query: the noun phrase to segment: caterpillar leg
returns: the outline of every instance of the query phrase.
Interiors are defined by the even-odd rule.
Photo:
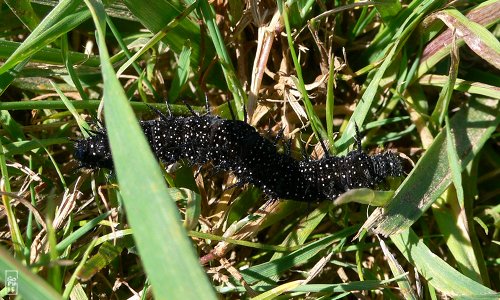
[[[284,133],[285,127],[282,127],[278,132],[276,136],[275,137],[273,144],[276,145],[283,139],[284,141]]]
[[[282,127],[278,132],[273,141],[274,146],[278,146],[277,145],[281,140],[284,148],[284,152],[286,156],[290,156],[291,152],[291,140],[287,139],[284,138],[284,133],[285,127]]]

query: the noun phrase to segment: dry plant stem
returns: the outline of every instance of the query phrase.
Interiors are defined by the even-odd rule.
[[[222,257],[219,261],[222,266],[243,286],[250,297],[254,297],[258,295],[258,293],[252,289],[248,283],[245,280],[241,274],[227,259],[223,258]]]
[[[257,220],[250,222],[241,228],[237,233],[230,236],[224,236],[228,238],[243,240],[247,240],[255,236],[258,232],[260,227],[266,219],[266,216],[271,215],[277,212],[281,201],[274,201],[269,204],[267,203],[263,205],[263,209],[259,209],[259,211],[254,214]],[[204,265],[210,262],[210,261],[224,257],[227,252],[231,250],[235,245],[224,241],[220,241],[214,248],[211,252],[204,256],[200,258],[200,263]]]
[[[421,139],[423,148],[428,149],[432,143],[434,139],[424,119],[423,119],[421,114],[417,111],[410,105],[408,105],[407,110],[410,116],[412,122],[416,127]]]
[[[417,77],[416,75],[415,80],[426,74],[425,73],[428,71],[427,60],[431,58],[438,52],[442,51],[444,47],[448,47],[451,45],[453,38],[453,30],[448,27],[445,31],[440,34],[427,44],[422,53],[421,58],[423,65],[418,72]],[[476,9],[471,11],[465,15],[467,19],[480,25],[484,26],[491,23],[500,18],[500,1],[497,1],[496,3],[480,9]],[[432,16],[436,18],[436,15]]]
[[[321,57],[319,65],[321,72],[321,74],[325,75],[329,75],[329,60],[328,58],[329,56],[326,49],[324,44],[320,39],[318,35],[318,31],[312,25],[311,27],[311,23],[308,23],[307,27],[309,30],[318,50]],[[330,74],[332,76],[335,74]]]
[[[230,174],[227,179],[225,183],[226,189],[221,196],[219,201],[216,203],[216,207],[212,210],[210,214],[212,222],[215,224],[212,228],[212,232],[220,232],[221,228],[224,226],[229,209],[228,209],[232,202],[234,192],[238,190],[235,186],[235,188],[227,189],[227,187],[231,186],[237,183],[237,179],[234,174]]]
[[[14,193],[9,193],[1,191],[0,190],[0,195],[5,196],[7,196],[11,198],[11,203],[15,205],[16,201],[20,203],[30,210],[38,223],[42,226],[43,230],[46,230],[47,225],[46,225],[45,221],[40,213],[37,209],[37,208],[32,205],[30,201]],[[2,216],[3,217],[5,213],[1,211],[0,216]],[[1,210],[4,210],[3,206]]]
[[[247,110],[250,122],[250,124],[255,124],[255,121],[253,117],[254,112],[257,106],[258,96],[262,81],[263,75],[265,71],[276,33],[278,34],[281,32],[282,28],[281,20],[279,11],[276,9],[272,19],[267,27],[259,27],[259,38],[257,47],[257,51],[253,65],[251,83],[247,106]]]
[[[61,204],[56,208],[56,211],[52,226],[53,226],[54,230],[58,230],[64,225],[64,221],[68,218],[73,211],[76,206],[76,199],[82,184],[83,184],[82,176],[80,176],[64,193],[61,200]],[[38,234],[34,239],[30,251],[31,254],[30,259],[30,263],[35,263],[40,257],[40,253],[45,246],[45,250],[48,246],[48,238],[46,230],[41,230]]]
[[[99,186],[98,189],[98,193],[107,211],[110,211],[111,209],[109,205],[103,192],[103,190],[107,189],[107,186]],[[118,215],[116,214],[110,214],[108,217],[108,222],[109,220],[110,224],[117,224],[118,222]],[[110,226],[111,231],[114,237],[115,236],[116,232],[115,226]],[[116,236],[113,240],[113,245],[116,245]]]
[[[345,267],[339,267],[339,269],[337,269],[337,274],[344,284],[345,283],[349,283],[351,280],[347,274],[344,268]],[[359,291],[353,291],[351,292],[356,298],[357,299],[368,299]]]
[[[333,252],[332,252],[327,255],[321,258],[309,272],[308,271],[309,275],[308,276],[303,284],[306,284],[312,280],[320,274],[324,268],[330,261],[333,255]]]
[[[248,42],[243,33],[242,35],[243,30],[249,26],[251,22],[250,13],[244,13],[242,17],[236,24],[233,30],[233,37],[231,43],[234,43],[235,51],[235,55],[237,60],[236,69],[237,75],[245,90],[248,90],[248,73],[249,53],[251,53],[246,45]]]

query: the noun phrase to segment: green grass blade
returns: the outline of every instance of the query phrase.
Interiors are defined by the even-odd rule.
[[[344,193],[336,199],[334,200],[334,204],[338,206],[346,203],[355,202],[372,206],[383,206],[388,203],[388,201],[393,198],[394,192],[392,191],[380,191],[364,188],[360,189],[356,189],[350,190]]]
[[[84,90],[82,85],[77,75],[74,67],[73,66],[73,62],[71,59],[69,51],[68,39],[67,34],[63,34],[61,37],[61,47],[62,57],[68,73],[70,77],[73,84],[78,91],[82,100],[88,100],[88,96]]]
[[[437,17],[443,21],[448,27],[455,31],[458,37],[463,38],[464,42],[480,57],[500,70],[500,43],[496,37],[484,27],[477,23],[469,20],[456,9],[447,9],[437,13]]]
[[[331,204],[328,202],[323,202],[320,206],[310,213],[301,219],[296,227],[296,229],[291,231],[289,235],[285,238],[281,244],[281,246],[288,247],[294,247],[302,245],[307,239],[324,218],[327,214]],[[282,253],[275,253],[271,259],[271,261],[279,258],[285,255]]]
[[[392,19],[387,21],[387,26],[383,27],[371,43],[368,49],[363,53],[368,57],[368,61],[372,63],[385,57],[386,50],[385,48],[393,42],[401,30],[402,25],[406,23],[409,18],[417,12],[420,12],[423,17],[433,10],[440,7],[446,3],[446,1],[442,0],[429,1],[421,0],[419,1],[412,1]]]
[[[397,247],[411,264],[415,266],[420,274],[435,288],[447,296],[453,297],[462,296],[477,297],[482,296],[486,299],[490,296],[494,298],[499,296],[499,294],[488,288],[463,275],[450,266],[437,255],[431,252],[429,248],[424,244],[422,240],[418,238],[414,232],[410,229],[403,232],[397,235],[391,236],[391,239]]]
[[[120,46],[123,52],[126,56],[128,59],[132,61],[131,64],[134,69],[139,76],[142,72],[141,68],[139,66],[136,61],[132,59],[132,55],[125,42],[122,37],[122,35],[118,29],[115,25],[112,19],[108,16],[106,16],[107,23],[116,40]],[[155,98],[159,101],[160,97],[152,85],[150,81],[146,78],[143,81],[146,86],[153,94]]]
[[[304,280],[296,280],[294,281],[290,281],[275,287],[257,296],[252,298],[252,300],[270,300],[274,299],[280,295],[291,290],[300,286],[304,283]]]
[[[163,28],[154,35],[142,48],[125,62],[120,68],[117,72],[118,77],[132,64],[141,56],[145,53],[164,38],[182,22],[186,17],[188,15],[196,8],[196,4],[192,4],[192,5],[185,9],[182,13],[178,15],[172,20]]]
[[[15,210],[11,203],[11,197],[6,193],[11,193],[10,181],[9,174],[6,162],[6,155],[4,147],[0,141],[0,167],[1,175],[0,190],[2,193],[1,197],[4,210],[4,214],[6,215],[8,227],[11,237],[13,243],[13,247],[15,252],[18,257],[22,257],[24,251],[25,245],[22,234],[19,228],[16,215],[15,214]]]
[[[449,54],[450,52],[452,37],[452,29],[448,29],[442,33],[427,44],[422,54],[422,59],[418,69],[416,78],[419,78],[426,73]],[[498,23],[498,19],[500,18],[500,2],[496,0],[490,0],[482,3],[471,10],[465,15],[469,22],[473,22],[487,28],[493,26]],[[458,37],[457,42],[457,46],[459,47],[464,44],[464,39]]]
[[[466,276],[479,283],[483,283],[478,261],[480,258],[474,250],[475,245],[472,244],[471,240],[474,234],[466,225],[470,225],[466,220],[466,211],[460,208],[453,189],[448,189],[436,202],[432,207],[432,211],[438,224],[440,232],[443,234],[446,244],[457,263],[459,270]]]
[[[59,88],[55,83],[51,81],[51,83],[53,87],[60,97],[62,101],[75,119],[82,133],[82,134],[86,139],[89,135],[89,130],[91,129],[89,125],[87,123],[78,113],[72,103],[66,96]]]
[[[186,9],[181,1],[157,1],[159,0],[149,1],[146,6],[144,1],[130,0],[123,0],[125,4],[140,22],[153,33],[158,33],[168,24],[178,16]],[[200,45],[204,43],[201,42],[201,34],[199,25],[189,18],[183,18],[178,25],[174,28],[164,37],[164,41],[168,44],[175,53],[180,53],[187,37],[191,40],[192,44],[191,66],[198,67],[203,56],[211,57],[214,49],[210,47],[204,49],[204,53],[201,53]]]
[[[477,82],[466,81],[462,79],[457,79],[455,83],[454,89],[458,91],[465,92],[477,95],[480,95],[493,98],[500,99],[500,87],[486,84],[485,83]],[[434,74],[430,75],[425,75],[420,78],[419,84],[426,86],[431,86],[442,87],[447,84],[448,80],[448,76],[442,75],[437,75]],[[500,77],[496,77],[492,74],[491,76],[496,80],[500,81]]]
[[[91,220],[72,233],[63,240],[58,243],[56,247],[57,252],[61,252],[65,249],[73,244],[78,241],[78,239],[96,227],[99,223],[100,222],[107,218],[111,213],[112,212],[106,212]]]
[[[63,101],[59,100],[31,101],[25,101],[0,102],[0,110],[15,110],[38,109],[63,109],[67,108],[66,104]],[[99,106],[102,100],[90,100],[86,101],[71,101],[71,104],[77,109],[81,109],[96,110]],[[170,105],[173,115],[187,115],[191,113],[189,111],[183,103],[182,105]],[[150,112],[150,108],[145,103],[134,102],[130,103],[135,112]],[[153,106],[161,110],[166,110],[166,104],[154,104]],[[194,110],[198,112],[205,112],[205,107],[193,107]]]
[[[389,249],[384,241],[377,235],[382,250],[386,258],[391,271],[394,276],[403,276],[404,280],[398,281],[398,285],[401,290],[401,292],[405,299],[419,299],[414,290],[412,286],[412,283],[407,273],[406,273],[401,265],[394,256]]]
[[[86,263],[88,257],[95,246],[96,244],[97,239],[93,239],[89,245],[88,246],[82,257],[82,258],[74,272],[66,285],[62,296],[64,299],[68,299],[70,296],[74,287],[77,282],[77,275]]]
[[[348,227],[348,228],[309,244],[287,255],[272,261],[251,267],[241,271],[241,273],[246,282],[251,284],[260,280],[264,280],[273,281],[269,278],[279,275],[293,267],[305,262],[316,255],[322,250],[343,238],[353,234],[357,228],[355,227]]]
[[[26,40],[16,50],[0,68],[0,74],[5,73],[20,62],[26,59],[43,48],[50,43],[54,41],[63,34],[71,30],[89,18],[89,14],[87,10],[75,12],[74,11],[82,1],[63,0],[48,14]]]
[[[311,126],[318,140],[328,140],[328,135],[321,122],[321,121],[314,111],[313,105],[309,98],[305,85],[304,79],[303,78],[302,69],[295,51],[294,44],[292,39],[292,35],[291,28],[288,16],[289,14],[289,6],[282,3],[279,7],[283,20],[287,34],[287,38],[290,54],[292,58],[295,69],[297,76],[292,78],[298,90],[300,91],[306,112],[310,122],[311,122]]]
[[[369,76],[371,80],[363,94],[354,112],[351,117],[347,126],[340,139],[335,144],[337,148],[341,153],[346,153],[348,145],[355,135],[355,122],[359,126],[364,123],[364,121],[371,107],[373,102],[377,97],[381,81],[385,73],[400,51],[402,46],[417,27],[429,9],[430,10],[434,5],[436,1],[426,0],[421,3],[410,15],[393,36],[393,42],[392,42],[386,46],[383,52],[383,61],[379,68],[372,72]]]
[[[104,268],[113,261],[116,257],[120,255],[124,247],[120,242],[116,243],[116,239],[115,242],[104,242],[99,248],[98,252],[81,265],[79,267],[73,274],[83,281],[87,281],[91,279],[94,275]],[[87,256],[84,254],[84,258]],[[93,241],[97,241],[97,239]]]
[[[56,246],[57,245],[56,230],[53,225],[53,221],[52,216],[48,216],[54,214],[51,211],[46,218],[48,240],[49,250],[48,256],[50,257],[50,261],[56,261],[59,257],[59,253]],[[47,267],[47,280],[58,293],[62,293],[62,282],[63,284],[62,275],[61,268],[62,268],[59,264],[55,264]],[[49,204],[49,211],[53,210],[52,209]],[[51,205],[55,207],[55,205]]]
[[[232,94],[237,108],[237,115],[241,121],[243,118],[244,107],[247,101],[247,96],[240,83],[236,74],[230,57],[226,47],[224,39],[218,29],[214,11],[207,0],[199,0],[199,8],[207,27],[223,70],[228,87]]]
[[[187,82],[190,72],[190,67],[189,63],[192,50],[191,49],[191,44],[188,39],[183,47],[178,59],[178,66],[171,84],[168,96],[169,94],[168,100],[174,103],[178,96]]]
[[[50,64],[63,64],[62,51],[59,49],[45,47],[41,49],[30,57],[30,61],[35,61],[42,62]],[[70,59],[73,64],[82,65],[92,67],[98,67],[100,63],[99,58],[94,55],[88,55],[83,53],[70,51],[68,54],[68,58]],[[4,40],[0,40],[0,58],[3,59],[10,57],[23,44],[18,42]]]
[[[26,139],[24,132],[23,132],[21,124],[15,121],[10,112],[5,110],[0,110],[0,124],[2,125],[2,129],[4,129],[6,133],[5,136],[9,136],[12,140],[17,141],[21,141],[25,139]]]
[[[105,118],[117,176],[130,225],[134,231],[133,235],[142,258],[142,262],[153,288],[153,293],[157,299],[216,299],[213,290],[199,264],[191,242],[181,224],[176,205],[169,195],[158,165],[148,145],[130,106],[123,90],[109,61],[109,57],[105,43],[105,10],[99,2],[85,1],[90,8],[98,31],[99,51],[102,61],[102,68],[104,80]],[[125,146],[132,144],[133,148]],[[129,159],[132,157],[141,159]]]
[[[402,8],[400,1],[396,0],[377,0],[375,7],[384,21],[388,21],[398,14],[398,13]]]
[[[446,123],[446,140],[448,159],[452,176],[452,180],[457,193],[458,201],[461,209],[464,209],[464,193],[462,183],[461,169],[460,162],[458,155],[456,151],[455,142],[454,142],[450,127],[449,117],[447,115],[445,119]]]
[[[0,247],[0,281],[6,283],[7,278],[5,278],[7,272],[4,271],[11,270],[17,272],[18,276],[18,288],[17,293],[25,299],[36,299],[45,300],[43,299],[51,300],[62,299],[58,293],[38,276],[34,274],[25,266],[20,262],[12,257],[3,247]]]
[[[37,149],[41,147],[46,147],[51,145],[60,144],[60,145],[72,142],[66,138],[51,138],[53,139],[37,140],[39,141],[32,140],[28,140],[16,142],[4,145],[5,155],[11,157],[9,156],[26,153],[31,150]]]
[[[329,74],[332,74],[328,78],[327,87],[326,104],[325,108],[326,112],[326,131],[328,136],[328,140],[330,144],[330,148],[334,148],[334,137],[333,124],[334,102],[335,97],[334,96],[334,83],[336,80],[334,57],[330,56],[329,60],[330,60],[331,64],[330,65]],[[335,149],[331,149],[336,153]]]
[[[397,191],[391,202],[383,209],[376,209],[365,223],[362,228],[371,229],[380,234],[388,236],[400,232],[409,228],[447,188],[451,182],[451,171],[448,163],[444,131],[435,138],[433,143]],[[451,123],[456,143],[456,150],[460,160],[462,170],[475,156],[494,131],[500,122],[500,101],[493,99],[472,101],[469,107],[465,107],[452,118]]]
[[[440,92],[437,102],[436,107],[431,116],[431,120],[436,128],[439,128],[448,112],[448,107],[451,99],[457,76],[458,72],[459,62],[459,54],[455,39],[452,43],[452,47],[450,53],[450,66],[448,74],[448,79]]]
[[[9,70],[2,74],[0,74],[0,95],[2,95],[5,91],[17,77],[19,73],[29,61],[30,60],[26,59],[25,60],[16,65],[10,70]]]
[[[36,28],[40,21],[37,15],[33,9],[29,0],[6,0],[5,2],[9,7],[23,23],[27,27],[32,31]]]
[[[188,195],[182,195],[186,201],[186,207],[185,218],[183,223],[185,230],[193,230],[198,225],[201,212],[201,203],[202,201],[201,196],[194,192],[186,189],[185,191],[178,189],[174,188],[170,188],[169,191],[171,194],[174,193],[178,194],[178,192],[183,192]],[[176,200],[172,197],[175,202]]]
[[[335,298],[326,298],[329,299],[342,299],[351,293],[348,291],[373,290],[380,289],[393,282],[401,280],[401,276],[385,280],[372,280],[358,281],[346,283],[328,284],[311,284],[301,285],[291,289],[287,292],[315,293],[344,293]],[[218,288],[219,293],[238,292],[246,292],[245,288],[242,286],[227,286]],[[254,288],[257,292],[269,291],[277,286],[261,285]]]

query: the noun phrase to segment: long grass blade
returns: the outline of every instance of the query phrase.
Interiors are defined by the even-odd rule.
[[[87,4],[91,12],[98,31],[99,50],[102,61],[103,76],[106,83],[104,88],[105,118],[118,181],[130,224],[134,231],[133,235],[142,258],[142,262],[150,280],[156,298],[161,299],[171,298],[176,299],[184,298],[191,299],[214,299],[215,295],[199,264],[187,234],[181,225],[177,209],[174,202],[169,195],[158,165],[147,143],[109,60],[109,56],[105,44],[105,11],[100,3],[89,0]],[[130,157],[141,158],[131,160]],[[127,147],[130,143],[134,147]],[[143,205],[146,200],[148,205]]]

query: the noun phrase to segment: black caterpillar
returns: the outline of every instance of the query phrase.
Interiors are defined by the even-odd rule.
[[[275,143],[263,137],[251,126],[243,121],[223,119],[209,114],[184,117],[167,116],[157,111],[160,117],[156,120],[141,121],[140,124],[154,153],[158,159],[167,164],[175,163],[180,160],[185,160],[194,165],[203,165],[210,162],[217,170],[233,172],[238,178],[240,184],[250,183],[260,188],[272,199],[282,198],[299,201],[312,202],[336,198],[341,194],[351,189],[360,188],[372,188],[389,177],[399,177],[404,175],[400,157],[390,152],[370,156],[362,151],[358,138],[358,147],[343,157],[327,155],[318,160],[296,160],[287,153],[278,153]],[[75,157],[82,167],[95,169],[100,168],[114,169],[106,131],[102,126],[91,137],[75,141]]]

